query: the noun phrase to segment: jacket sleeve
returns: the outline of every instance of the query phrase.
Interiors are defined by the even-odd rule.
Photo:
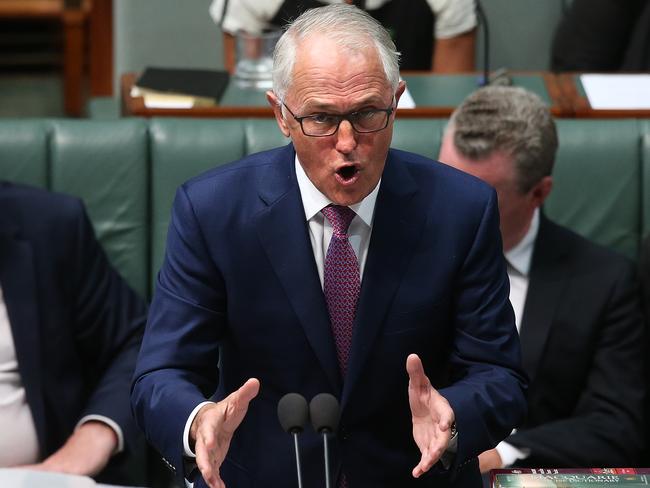
[[[88,400],[81,413],[81,417],[89,415],[100,415],[109,418],[119,425],[124,437],[125,449],[133,448],[137,438],[140,434],[131,414],[129,397],[130,383],[146,318],[146,304],[129,286],[110,264],[94,233],[93,228],[80,201],[74,199],[77,205],[69,232],[72,243],[73,254],[64,258],[75,264],[71,268],[72,277],[70,293],[74,309],[71,314],[75,340],[86,370],[78,373],[83,375],[89,392]]]
[[[508,438],[507,442],[517,447],[530,450],[530,456],[517,462],[521,466],[551,467],[578,466],[633,466],[640,462],[639,456],[643,445],[643,417],[646,383],[644,374],[645,356],[644,326],[640,309],[638,288],[633,269],[626,261],[609,274],[610,278],[601,275],[601,279],[608,279],[612,282],[608,301],[604,304],[597,323],[596,342],[593,348],[593,356],[584,387],[578,398],[575,408],[570,416],[521,430]],[[584,344],[585,351],[589,350],[589,344]]]

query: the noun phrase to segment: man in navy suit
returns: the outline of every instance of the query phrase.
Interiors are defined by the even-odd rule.
[[[146,306],[110,265],[94,234],[81,202],[75,198],[22,185],[0,182],[0,427],[0,466],[27,466],[36,469],[94,476],[106,482],[141,483],[144,475],[142,470],[131,471],[130,461],[137,446],[144,447],[130,410],[129,388],[146,316]]]
[[[366,13],[350,5],[333,5],[306,12],[293,23],[275,47],[273,92],[267,94],[280,129],[293,143],[208,172],[180,186],[173,207],[165,260],[161,270],[136,371],[132,400],[138,423],[178,475],[206,482],[210,487],[296,486],[292,442],[276,420],[277,401],[288,392],[297,392],[309,399],[325,391],[341,400],[340,422],[330,447],[336,486],[408,487],[481,486],[476,455],[493,446],[521,421],[525,412],[525,385],[501,248],[496,193],[480,180],[421,156],[389,149],[396,106],[405,86],[399,79],[397,53],[388,33]],[[321,437],[307,430],[301,437],[302,471],[305,486],[324,485]],[[198,466],[201,477],[192,478],[192,461]]]
[[[538,96],[520,87],[484,87],[470,95],[454,112],[443,138],[440,160],[479,177],[494,186],[498,194],[504,250],[511,284],[511,298],[521,339],[523,363],[530,381],[527,420],[519,429],[496,447],[478,456],[482,471],[505,467],[527,467],[550,468],[607,466],[622,467],[638,465],[644,442],[643,428],[645,391],[644,360],[646,353],[644,329],[634,268],[624,257],[593,243],[548,219],[540,209],[553,185],[552,172],[558,143],[554,121],[548,108]]]

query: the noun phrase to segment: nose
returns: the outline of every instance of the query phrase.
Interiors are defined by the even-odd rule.
[[[356,137],[357,135],[352,126],[348,120],[342,120],[339,126],[339,128],[336,134],[336,150],[344,154],[350,153],[356,147],[357,143]]]

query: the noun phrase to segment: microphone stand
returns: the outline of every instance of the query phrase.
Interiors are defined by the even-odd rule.
[[[331,488],[330,473],[329,449],[328,446],[327,429],[322,432],[324,443],[324,455],[325,477],[325,484],[326,488]]]
[[[298,488],[302,488],[302,484],[301,467],[299,450],[298,443],[298,432],[294,430],[292,434],[294,440],[294,444],[296,461],[297,476],[298,484]]]

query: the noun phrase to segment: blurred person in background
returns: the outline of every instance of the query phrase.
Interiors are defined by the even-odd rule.
[[[366,0],[358,1],[345,0],[345,3],[352,3],[366,11],[388,29],[401,55],[400,70],[432,70],[438,73],[466,72],[475,70],[475,43],[477,22],[475,0]],[[227,69],[232,72],[234,67],[235,37],[239,31],[258,34],[266,30],[280,29],[307,9],[334,3],[344,3],[343,0],[213,0],[209,10],[214,21],[222,28],[224,35],[224,50]]]
[[[110,265],[95,235],[81,201],[73,197],[0,180],[0,346],[0,467],[20,467],[96,477],[99,481],[123,484],[141,484],[145,481],[144,440],[132,418],[129,399],[130,382],[146,318],[146,305]]]
[[[573,0],[556,31],[552,47],[551,70],[558,71],[611,72],[619,71],[641,72],[650,70],[650,0]]]
[[[644,328],[634,267],[627,259],[578,235],[548,219],[541,209],[553,186],[552,172],[558,143],[555,124],[548,108],[537,95],[518,87],[485,87],[471,94],[454,112],[444,135],[439,160],[491,183],[498,193],[501,233],[510,282],[510,295],[520,336],[524,368],[530,378],[527,421],[495,448],[479,455],[481,472],[504,467],[573,468],[638,466],[644,442],[645,355]]]

